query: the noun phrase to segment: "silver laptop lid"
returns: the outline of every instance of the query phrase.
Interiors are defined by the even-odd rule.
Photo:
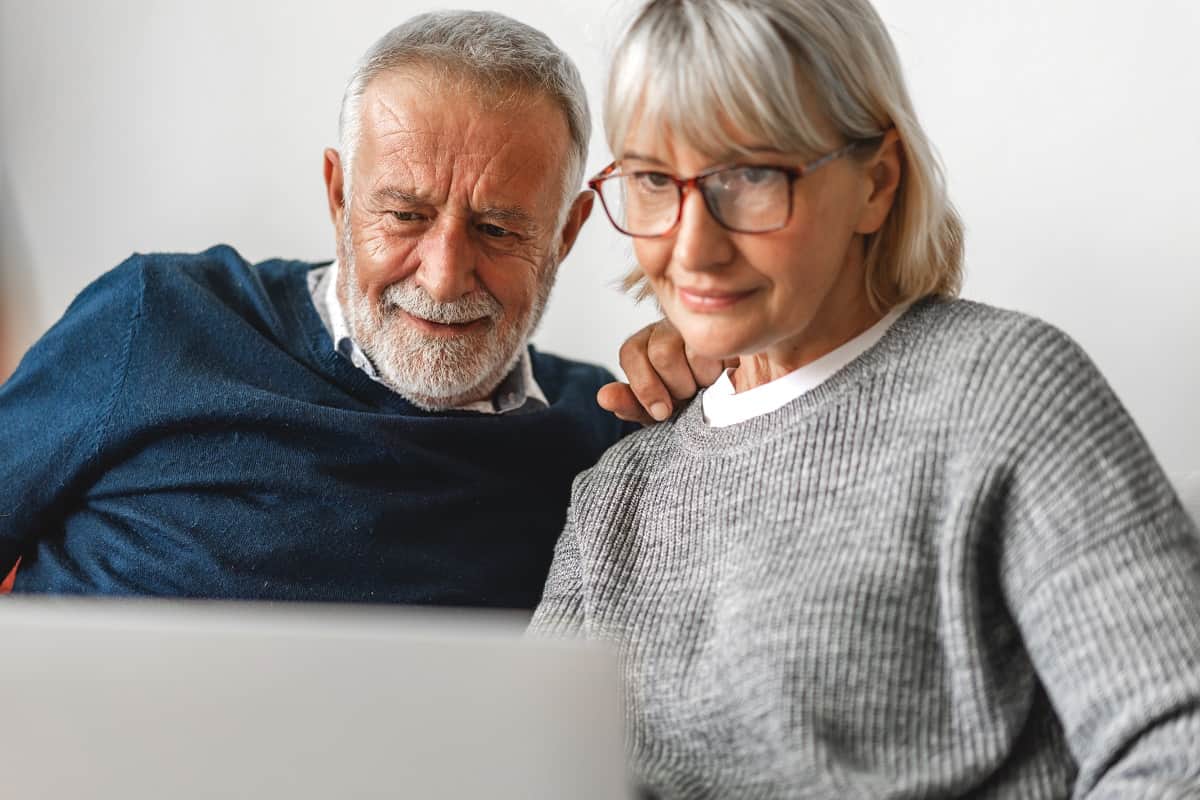
[[[622,754],[617,670],[614,654],[594,644],[522,640],[525,617],[376,608],[148,601],[86,601],[0,598],[0,778],[5,796],[33,798],[368,798],[628,798]]]

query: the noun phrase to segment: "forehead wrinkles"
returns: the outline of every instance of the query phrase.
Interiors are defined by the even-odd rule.
[[[552,165],[565,165],[565,143],[544,135],[535,140],[528,127],[519,124],[520,108],[508,113],[491,112],[468,101],[454,110],[446,106],[429,114],[382,96],[374,101],[364,129],[381,167],[372,183],[386,186],[401,180],[412,185],[392,187],[427,195],[431,202],[442,203],[452,201],[478,211],[492,206],[521,207],[530,214],[553,213],[557,208],[561,170]]]

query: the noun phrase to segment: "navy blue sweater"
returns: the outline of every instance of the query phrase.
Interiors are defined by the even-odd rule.
[[[229,247],[220,246],[198,255],[136,255],[83,291],[60,321],[31,349],[12,378],[0,388],[0,577],[21,557],[14,591],[35,592],[381,602],[531,608],[536,605],[563,521],[572,479],[629,429],[597,407],[593,396],[610,377],[603,369],[533,352],[533,371],[550,404],[546,410],[504,416],[423,412],[372,380],[336,352],[312,304],[305,275],[315,265],[279,260],[251,266]]]

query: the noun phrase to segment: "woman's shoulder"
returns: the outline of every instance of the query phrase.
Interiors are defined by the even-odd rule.
[[[924,301],[909,311],[914,332],[909,338],[910,350],[895,357],[907,359],[901,383],[913,396],[910,408],[927,409],[948,427],[970,437],[970,449],[979,448],[991,458],[1008,458],[1017,452],[1044,452],[1047,444],[1071,437],[1093,441],[1135,430],[1135,426],[1107,380],[1082,347],[1071,336],[1053,324],[1030,314],[963,300]]]
[[[673,417],[665,421],[644,427],[626,436],[607,449],[593,468],[602,472],[615,472],[623,474],[647,468],[654,468],[655,464],[669,457],[670,453],[676,449],[679,437],[677,427],[681,419],[692,411],[691,404],[687,404]],[[691,402],[698,403],[698,398]]]
[[[645,427],[626,436],[608,448],[594,465],[577,476],[574,483],[573,498],[588,494],[636,493],[639,487],[657,474],[661,475],[663,468],[680,450],[681,439],[678,426],[686,415],[699,412],[698,397],[669,420]]]
[[[945,298],[929,297],[916,302],[902,319],[926,332],[957,336],[969,344],[990,341],[999,341],[1007,337],[1032,338],[1057,337],[1070,342],[1066,334],[1052,324],[1036,316],[1022,311],[994,306],[986,303],[960,298]]]
[[[1083,349],[1070,335],[1051,323],[1027,313],[968,300],[930,298],[916,303],[896,325],[904,328],[901,336],[908,351],[922,361],[954,370],[985,374],[992,380],[1038,380],[1040,375],[1069,365],[1090,375],[1100,377],[1094,365]]]

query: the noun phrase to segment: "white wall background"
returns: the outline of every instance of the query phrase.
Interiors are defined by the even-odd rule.
[[[543,29],[578,60],[598,115],[605,54],[630,0],[466,0],[456,2],[210,0],[206,2],[155,0],[0,0],[0,267],[25,276],[18,303],[28,343],[53,322],[82,287],[133,251],[193,251],[227,241],[253,261],[275,256],[321,260],[335,251],[323,197],[320,151],[335,142],[340,91],[357,57],[377,36],[412,13],[432,7],[465,5],[501,10]],[[1200,4],[1195,0],[875,0],[900,49],[918,108],[947,165],[951,190],[969,226],[967,297],[1035,313],[1072,333],[1099,363],[1170,471],[1200,470],[1200,323],[1194,314],[1200,293],[1200,147],[1200,70],[1192,59],[1200,36]],[[624,336],[653,317],[612,288],[631,258],[629,246],[596,216],[566,264],[537,341],[543,348],[616,367],[616,350]],[[588,167],[597,169],[609,160],[598,129]]]

